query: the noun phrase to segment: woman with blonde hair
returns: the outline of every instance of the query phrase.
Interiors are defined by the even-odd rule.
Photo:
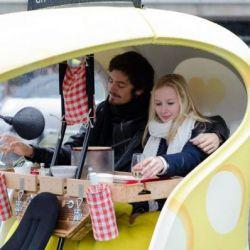
[[[188,86],[185,80],[181,75],[175,74],[169,74],[160,78],[152,90],[149,115],[149,119],[144,133],[143,142],[144,147],[143,154],[146,159],[134,167],[132,171],[140,171],[143,179],[159,177],[185,176],[203,160],[208,156],[198,147],[192,143],[192,139],[204,132],[209,133],[214,121],[208,119],[201,115],[194,103],[189,91]]]

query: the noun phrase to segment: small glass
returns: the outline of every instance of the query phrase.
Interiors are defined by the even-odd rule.
[[[5,162],[2,162],[3,154],[4,154],[1,150],[0,153],[0,168],[3,168],[7,166],[3,163]]]
[[[13,163],[19,159],[21,157],[13,152],[10,152],[6,153],[1,150],[0,151],[0,167],[4,168],[13,166]],[[0,146],[6,146],[4,141],[1,138],[0,142]]]
[[[21,157],[16,154],[12,152],[4,153],[2,152],[0,156],[0,166],[5,167],[12,167],[14,162],[20,158]]]
[[[132,168],[136,165],[141,162],[145,159],[145,156],[141,153],[134,153],[132,157],[131,166],[131,172],[134,177],[138,180],[139,183],[142,177],[142,175],[141,170],[138,170],[136,171]]]

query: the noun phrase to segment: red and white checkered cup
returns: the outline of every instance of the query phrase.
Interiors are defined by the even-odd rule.
[[[7,191],[6,183],[4,174],[0,173],[0,219],[1,221],[5,221],[12,217],[11,207]]]
[[[113,239],[118,236],[118,231],[113,203],[111,198],[111,194],[110,187],[106,184],[99,184],[95,185],[91,185],[88,189],[86,193],[87,197],[87,202],[89,206],[90,213],[92,224],[94,238],[99,241],[105,241]]]

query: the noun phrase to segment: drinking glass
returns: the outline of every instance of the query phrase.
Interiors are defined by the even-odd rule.
[[[141,153],[134,153],[132,157],[131,166],[131,171],[133,176],[140,182],[140,180],[142,177],[142,175],[141,170],[134,170],[134,166],[136,165],[145,159],[145,156]]]
[[[12,152],[5,153],[2,151],[0,151],[0,167],[8,167],[13,166],[13,162],[19,159],[20,156],[19,156],[16,154]],[[3,146],[5,144],[1,139],[0,141],[0,145]]]

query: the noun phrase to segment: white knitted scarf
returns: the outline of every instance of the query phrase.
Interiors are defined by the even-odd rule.
[[[166,138],[170,129],[172,124],[172,120],[165,123],[161,123],[154,120],[153,120],[149,122],[149,128],[148,126],[150,136],[144,148],[143,153],[144,154],[146,158],[152,156],[156,156],[159,146],[161,138]],[[191,134],[195,124],[196,120],[191,117],[187,117],[182,123],[177,130],[177,132],[172,141],[168,145],[167,154],[172,154],[177,153],[182,151],[182,149],[186,143],[191,137]]]

